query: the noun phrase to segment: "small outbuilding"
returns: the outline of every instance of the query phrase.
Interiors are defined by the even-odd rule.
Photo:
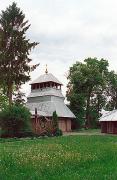
[[[117,110],[114,110],[103,114],[100,118],[99,120],[101,124],[101,132],[104,133],[117,134]]]

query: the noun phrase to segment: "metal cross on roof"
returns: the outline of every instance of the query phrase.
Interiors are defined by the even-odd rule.
[[[45,73],[48,74],[47,64],[46,63],[46,68]]]

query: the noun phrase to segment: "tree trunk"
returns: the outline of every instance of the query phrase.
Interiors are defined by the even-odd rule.
[[[100,106],[100,95],[98,93],[97,97],[98,103],[97,104],[97,108],[98,116],[99,118]]]
[[[91,91],[92,93],[91,88],[89,88],[88,96],[87,99],[86,112],[86,116],[85,127],[88,128],[90,127],[90,119],[89,115],[90,111],[90,103]]]
[[[9,105],[13,104],[12,103],[12,99],[13,89],[13,83],[9,83],[8,88],[8,95]]]

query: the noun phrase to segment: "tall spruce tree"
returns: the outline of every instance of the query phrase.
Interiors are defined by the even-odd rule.
[[[6,10],[1,12],[0,19],[0,83],[4,84],[6,88],[7,94],[9,100],[9,104],[13,103],[12,102],[13,88],[13,86],[21,86],[21,84],[26,82],[26,81],[30,80],[30,76],[29,74],[30,70],[30,66],[29,63],[33,60],[29,58],[29,55],[31,51],[38,43],[34,42],[30,42],[30,40],[26,38],[26,33],[30,26],[26,20],[25,19],[25,14],[18,8],[16,3],[14,1]],[[33,65],[33,69],[36,68],[37,65]]]

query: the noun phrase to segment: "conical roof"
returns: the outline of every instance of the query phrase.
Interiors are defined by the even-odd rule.
[[[32,82],[30,83],[33,84],[46,82],[52,82],[62,85],[62,84],[54,75],[50,73],[46,73],[46,74],[40,76],[35,80]]]

